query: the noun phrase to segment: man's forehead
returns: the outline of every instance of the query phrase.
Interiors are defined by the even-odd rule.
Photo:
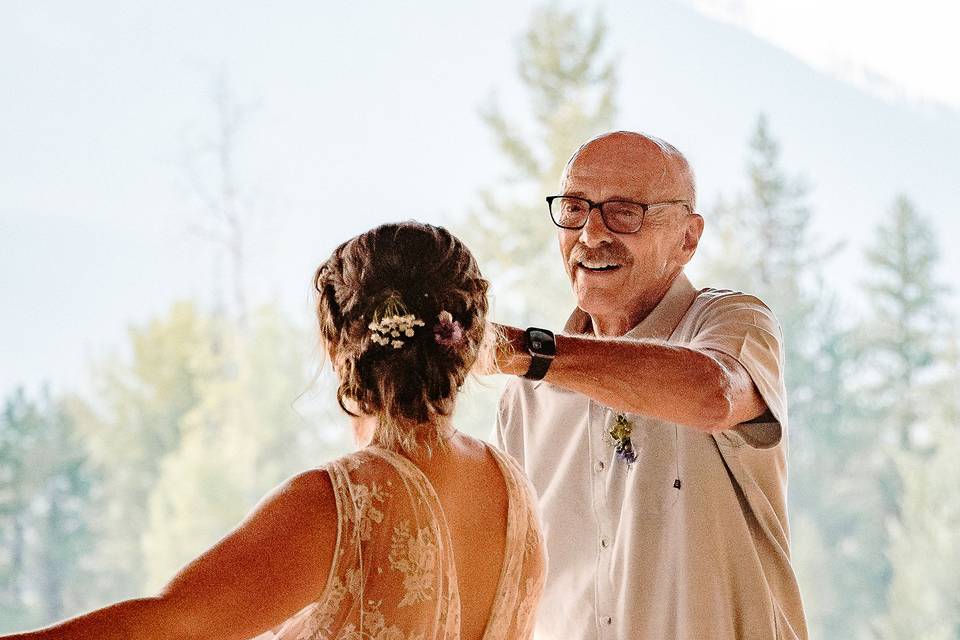
[[[561,188],[567,191],[576,187],[628,190],[632,192],[648,192],[674,188],[682,179],[683,171],[674,157],[664,148],[665,144],[642,134],[626,132],[615,132],[590,141],[577,152],[567,165],[561,180]]]

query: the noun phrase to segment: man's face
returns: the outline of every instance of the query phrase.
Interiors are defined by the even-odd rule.
[[[633,234],[611,233],[602,220],[598,209],[592,210],[584,227],[579,230],[559,230],[559,243],[566,270],[578,300],[578,306],[598,321],[618,324],[626,331],[646,315],[660,300],[677,274],[692,255],[703,226],[700,216],[690,216],[684,205],[670,205],[649,209],[640,230]],[[640,144],[636,137],[622,137],[615,134],[595,141],[582,150],[565,172],[561,185],[562,195],[583,197],[592,201],[623,200],[646,203],[687,198],[685,178],[677,173],[674,160],[666,158],[654,143]]]

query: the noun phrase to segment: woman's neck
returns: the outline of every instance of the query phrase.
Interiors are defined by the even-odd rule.
[[[434,449],[441,447],[458,433],[453,424],[452,416],[439,416],[436,420],[422,423],[412,423],[407,426],[409,430],[432,436],[436,433],[436,437],[430,437],[427,443]],[[386,446],[378,436],[379,416],[365,415],[351,417],[350,421],[354,434],[355,443],[358,448],[363,448],[370,445],[393,449],[399,448]]]

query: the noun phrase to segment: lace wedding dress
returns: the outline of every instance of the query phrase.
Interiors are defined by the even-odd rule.
[[[421,470],[401,455],[376,447],[369,447],[326,465],[337,501],[338,538],[328,582],[322,596],[273,630],[259,635],[254,640],[459,640],[461,604],[450,534],[437,494]],[[532,636],[534,611],[542,593],[545,574],[545,553],[532,490],[520,467],[507,455],[488,445],[503,474],[508,493],[506,546],[499,584],[483,640],[526,639]]]

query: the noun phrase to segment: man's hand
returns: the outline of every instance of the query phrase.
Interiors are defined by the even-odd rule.
[[[479,375],[505,374],[510,375],[524,375],[530,366],[531,358],[527,352],[524,343],[524,330],[514,327],[488,322],[485,329],[485,335],[477,360],[472,371]]]

